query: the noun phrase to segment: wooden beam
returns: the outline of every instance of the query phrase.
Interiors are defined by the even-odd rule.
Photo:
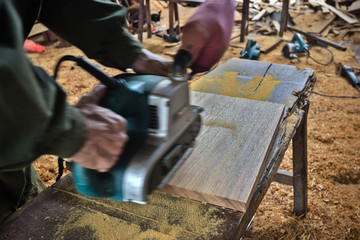
[[[328,4],[327,4],[322,0],[309,0],[310,5],[311,3],[315,5],[319,5],[327,8],[333,12],[341,18],[347,22],[351,24],[359,22],[358,21],[358,20],[353,18],[349,16],[332,6]]]
[[[141,43],[143,40],[143,30],[144,18],[144,14],[143,10],[144,6],[144,0],[140,0],[139,3],[139,9],[138,26],[138,39]]]
[[[308,193],[307,186],[307,118],[309,107],[309,102],[306,102],[303,108],[305,113],[299,127],[297,129],[293,139],[293,168],[294,184],[293,182],[294,190],[294,213],[299,216],[307,214],[307,197]]]
[[[248,28],[247,21],[248,23],[249,13],[249,0],[244,0],[242,10],[241,30],[240,35],[240,42],[244,42],[245,40],[245,35],[247,35]]]
[[[151,38],[152,34],[151,18],[150,4],[150,0],[146,0],[146,11],[147,27],[147,34],[148,32],[147,37],[150,38]]]
[[[280,27],[279,36],[282,37],[284,33],[287,29],[288,15],[289,4],[289,0],[283,0],[282,6],[281,17]]]

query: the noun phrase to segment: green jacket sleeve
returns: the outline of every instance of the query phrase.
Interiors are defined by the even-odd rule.
[[[126,8],[110,1],[102,0],[43,0],[42,8],[39,18],[41,22],[60,36],[79,48],[90,58],[94,59],[106,66],[115,68],[124,69],[131,66],[140,53],[142,47],[140,42],[136,40],[133,36],[124,29],[125,20],[127,12]]]
[[[42,154],[52,154],[64,157],[69,157],[79,149],[83,143],[86,133],[84,120],[80,112],[74,107],[66,103],[66,95],[50,76],[49,76],[40,68],[34,66],[26,56],[23,50],[23,36],[21,22],[17,13],[10,1],[0,0],[0,29],[1,33],[0,44],[0,154],[0,171],[5,171],[19,169],[28,164]]]

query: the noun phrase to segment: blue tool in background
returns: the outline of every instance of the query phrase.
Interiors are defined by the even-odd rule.
[[[354,71],[352,67],[344,65],[341,63],[337,63],[336,66],[336,72],[337,76],[340,76],[345,77],[350,84],[359,91],[360,91],[360,79],[359,81],[360,72],[356,73]]]
[[[260,56],[260,45],[256,44],[256,40],[250,39],[249,39],[246,44],[245,48],[241,51],[241,55],[240,58],[245,59],[254,60],[258,60]]]
[[[295,33],[291,41],[286,44],[285,45],[282,50],[283,55],[288,58],[291,59],[299,58],[298,57],[296,53],[308,53],[309,49],[309,45],[305,43],[303,39],[299,33]]]

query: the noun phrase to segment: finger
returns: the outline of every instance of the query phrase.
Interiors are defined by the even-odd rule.
[[[107,120],[109,124],[109,127],[112,131],[117,132],[126,132],[127,124],[127,120],[121,116],[113,112],[110,113]]]
[[[109,151],[105,150],[101,147],[98,145],[94,147],[94,151],[95,151],[98,157],[98,159],[94,164],[95,169],[108,169],[112,167],[116,164],[119,159],[119,154],[110,154]],[[120,149],[116,151],[119,152],[122,150]]]
[[[126,129],[127,123],[126,119],[112,111],[108,109],[95,105],[87,105],[85,109],[84,110],[85,113],[94,120],[97,120],[101,122],[106,123],[109,130],[120,132],[121,131],[125,131]]]
[[[100,155],[104,157],[113,156],[119,156],[121,151],[124,146],[124,142],[122,141],[110,141],[105,139],[103,139],[99,141],[98,140],[97,149]]]
[[[113,134],[114,133],[104,134],[103,137],[105,138],[109,141],[110,141],[115,144],[122,145],[120,144],[125,145],[128,140],[129,139],[127,134],[124,132],[119,133]]]
[[[83,96],[78,103],[78,105],[89,104],[97,104],[104,95],[106,91],[106,86],[102,84],[100,84],[95,87],[94,88],[90,93]]]

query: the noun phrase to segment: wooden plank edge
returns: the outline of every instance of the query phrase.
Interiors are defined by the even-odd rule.
[[[297,108],[297,110],[293,113],[296,117],[295,121],[291,125],[290,129],[291,131],[286,133],[286,135],[281,141],[281,145],[274,149],[272,154],[268,157],[268,164],[265,170],[265,172],[257,187],[251,200],[248,209],[244,214],[241,220],[243,224],[240,224],[234,239],[241,239],[243,236],[248,225],[265,195],[274,177],[275,176],[284,156],[287,149],[290,144],[291,140],[295,134],[294,130],[299,126],[304,113],[304,111]],[[282,126],[282,128],[287,128],[286,126]]]
[[[246,204],[241,203],[236,200],[226,198],[219,196],[212,195],[205,193],[203,193],[189,189],[181,188],[183,187],[178,187],[170,186],[166,184],[162,189],[158,189],[157,191],[164,194],[168,194],[172,196],[174,196],[178,198],[182,198],[195,201],[200,202],[203,204],[209,204],[214,205],[217,207],[223,207],[225,208],[235,210],[233,211],[245,212],[247,208]]]
[[[245,203],[239,202],[238,200],[230,199],[224,196],[220,196],[212,195],[185,188],[180,187],[176,186],[171,186],[167,184],[159,191],[178,197],[183,197],[188,199],[211,204],[215,205],[219,207],[223,207],[235,210],[236,211],[245,212],[249,205],[250,200],[256,189],[257,184],[258,184],[261,177],[262,171],[260,171],[257,178],[256,183],[250,191],[249,195]],[[278,135],[280,127],[282,124],[283,120],[286,116],[285,108],[285,104],[275,103],[271,103],[273,104],[282,105],[281,113],[275,130],[266,153],[264,159],[267,159],[270,154],[271,154],[274,143]],[[266,161],[264,161],[260,168],[263,169]]]

